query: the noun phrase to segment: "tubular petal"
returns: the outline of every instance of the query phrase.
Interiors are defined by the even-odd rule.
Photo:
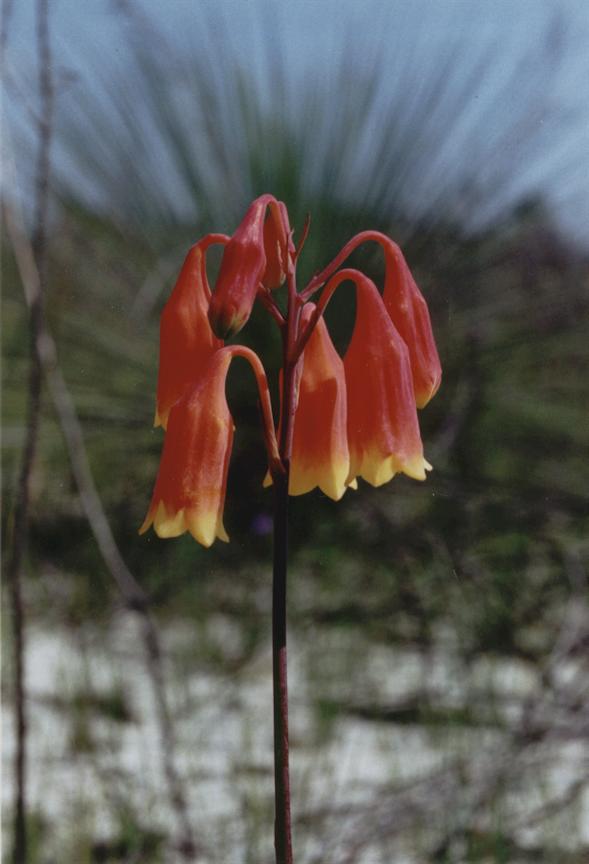
[[[372,281],[355,270],[355,279],[357,286],[357,314],[352,338],[344,359],[344,364],[348,398],[348,441],[350,452],[350,479],[360,476],[376,487],[388,481],[397,473],[402,472],[418,480],[425,480],[425,471],[430,467],[423,457],[423,449],[420,437],[408,349],[386,312],[381,296]]]
[[[211,357],[199,383],[171,408],[159,470],[148,514],[139,532],[144,533],[152,524],[158,536],[165,538],[178,536],[188,530],[200,544],[208,547],[218,538],[228,540],[222,520],[227,478],[234,428],[225,395],[225,383],[233,349],[224,347]]]
[[[332,343],[324,321],[320,318],[304,350],[297,407],[294,421],[293,444],[290,466],[289,492],[293,495],[303,494],[318,486],[330,498],[338,500],[344,495],[349,469],[349,454],[347,438],[347,413],[345,376],[343,363]],[[302,326],[308,322],[315,307],[309,302],[302,310]]]
[[[160,325],[160,349],[157,391],[157,404],[154,425],[166,427],[170,410],[195,380],[213,353],[224,344],[213,335],[207,316],[210,294],[206,274],[204,246],[209,244],[209,238],[205,238],[190,249],[186,257],[173,291],[163,310]]]
[[[415,396],[417,407],[423,408],[437,391],[441,382],[441,366],[432,330],[427,304],[417,285],[400,249],[393,241],[383,236],[382,244],[384,249],[386,272],[383,298],[385,306],[396,328],[408,347],[412,371]]]
[[[282,267],[286,265],[286,255],[291,243],[286,208],[271,195],[266,194],[261,196],[251,204],[238,228],[231,238],[225,249],[218,278],[209,309],[209,319],[212,329],[220,339],[235,335],[249,319],[259,286],[267,278],[267,287],[281,277]],[[265,229],[265,214],[269,206],[271,211],[269,219],[270,225]],[[271,256],[267,272],[266,243]]]
[[[390,238],[380,232],[368,230],[361,232],[347,242],[335,258],[319,273],[315,275],[301,295],[307,300],[319,287],[326,282],[357,247],[366,242],[377,242],[383,249],[385,256],[385,276],[384,303],[392,321],[409,348],[417,407],[423,407],[436,392],[441,382],[441,366],[433,334],[427,305],[411,273],[400,249]]]

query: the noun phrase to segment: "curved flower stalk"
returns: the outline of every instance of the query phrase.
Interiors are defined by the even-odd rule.
[[[301,342],[306,345],[307,333],[313,339],[313,330],[337,287],[344,281],[352,281],[356,286],[357,313],[352,337],[343,362],[347,389],[348,421],[347,427],[350,456],[350,468],[347,482],[350,486],[358,476],[377,487],[387,482],[397,473],[402,472],[416,480],[424,480],[431,467],[424,457],[418,422],[409,351],[407,346],[387,313],[384,302],[373,282],[358,270],[344,269],[336,273],[328,283],[303,335]]]
[[[274,495],[274,544],[272,621],[275,796],[275,847],[277,864],[292,864],[286,647],[286,586],[289,495],[302,495],[317,487],[337,501],[359,476],[378,487],[400,472],[422,481],[431,467],[424,458],[417,413],[440,387],[441,370],[426,304],[398,247],[387,236],[370,230],[357,235],[302,292],[296,288],[296,266],[309,226],[309,220],[295,249],[285,204],[266,194],[253,201],[233,236],[209,235],[192,248],[162,316],[156,423],[167,426],[160,468],[142,533],[152,525],[159,537],[173,537],[188,532],[206,547],[217,538],[227,541],[223,513],[234,428],[225,393],[226,376],[233,357],[247,358],[257,378],[269,472]],[[280,421],[276,430],[265,371],[256,353],[242,346],[223,346],[222,338],[236,334],[247,322],[258,299],[281,330],[284,361],[280,375]],[[351,342],[342,361],[332,343],[322,313],[338,285],[349,279],[356,285],[357,311]],[[385,252],[385,286],[382,298],[373,282],[357,270],[338,269],[354,248],[365,241],[377,241]],[[219,275],[212,296],[206,279],[205,250],[213,241],[225,244]],[[286,281],[287,309],[283,312],[273,293]],[[316,304],[307,301],[324,285]]]
[[[324,283],[359,245],[370,241],[377,242],[383,249],[385,257],[385,282],[383,298],[387,312],[408,348],[413,378],[414,390],[417,407],[422,409],[435,394],[440,386],[442,370],[433,334],[428,308],[398,245],[385,235],[376,231],[363,231],[350,240],[327,267],[313,278],[302,295],[306,300]]]
[[[223,524],[223,512],[229,463],[233,440],[234,426],[225,395],[226,376],[234,356],[244,356],[250,363],[256,375],[268,437],[267,444],[272,466],[280,465],[272,418],[267,380],[259,359],[252,350],[239,346],[229,346],[218,350],[211,356],[198,384],[171,408],[159,471],[147,517],[139,530],[142,534],[152,525],[160,538],[176,537],[187,531],[201,544],[209,548],[217,537],[225,542],[229,540]]]

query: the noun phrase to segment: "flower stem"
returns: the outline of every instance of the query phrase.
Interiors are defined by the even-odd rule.
[[[286,473],[274,477],[274,542],[273,575],[272,631],[273,653],[273,695],[274,739],[275,806],[275,851],[277,864],[292,864],[289,762],[288,706],[286,627],[286,594],[288,527],[288,467]]]
[[[280,425],[279,452],[284,472],[273,474],[274,496],[273,605],[272,610],[274,735],[275,801],[275,842],[276,864],[292,864],[291,818],[290,803],[288,710],[286,620],[286,599],[288,536],[288,500],[289,476],[296,405],[297,358],[293,360],[293,353],[298,337],[301,304],[297,296],[295,271],[294,264],[288,275],[288,304],[283,336],[282,416]]]

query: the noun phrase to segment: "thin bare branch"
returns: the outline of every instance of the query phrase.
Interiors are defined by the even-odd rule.
[[[37,334],[36,350],[62,430],[81,503],[103,559],[123,598],[126,608],[140,616],[147,669],[153,687],[160,731],[160,745],[170,800],[179,828],[178,847],[185,860],[194,860],[197,853],[189,821],[183,785],[175,766],[175,737],[165,689],[162,654],[158,632],[150,611],[146,594],[123,560],[113,535],[95,485],[85,446],[83,432],[74,403],[60,368],[55,343],[43,318]],[[36,266],[31,245],[15,210],[4,205],[4,217],[9,236],[13,247],[27,302],[30,308],[39,296],[41,288],[40,275]]]

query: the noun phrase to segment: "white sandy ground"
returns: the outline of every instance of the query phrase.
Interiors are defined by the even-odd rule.
[[[341,714],[321,727],[311,696],[364,704],[391,705],[424,686],[448,707],[464,704],[465,694],[492,687],[495,715],[509,722],[516,720],[535,685],[534,672],[523,663],[482,659],[465,671],[443,646],[432,656],[362,642],[345,630],[330,630],[305,639],[301,633],[290,638],[289,667],[293,812],[304,817],[330,806],[362,810],[390,785],[438,774],[456,758],[462,758],[473,775],[500,751],[504,734],[495,727],[432,727],[369,721]],[[28,633],[27,680],[30,691],[29,804],[52,825],[46,859],[70,846],[76,830],[106,841],[113,835],[121,802],[129,804],[147,827],[168,831],[173,822],[163,787],[159,739],[150,684],[144,670],[136,622],[127,615],[113,620],[108,633],[88,628],[77,634],[33,628]],[[191,818],[199,838],[210,851],[210,864],[245,862],[245,847],[258,849],[255,860],[266,861],[271,854],[272,785],[271,651],[258,652],[233,678],[201,671],[181,673],[190,667],[195,635],[189,624],[180,622],[163,632],[168,659],[167,670],[178,742],[179,768],[187,785]],[[587,775],[589,764],[587,741],[553,741],[528,757],[526,784],[508,788],[503,800],[511,816],[517,816],[516,840],[525,848],[549,838],[570,848],[589,843],[589,792],[554,820],[527,823],[527,814]],[[126,695],[134,720],[125,724],[92,715],[89,726],[96,749],[82,754],[71,749],[72,717],[56,702],[89,686],[95,694],[118,688]],[[410,830],[388,847],[376,841],[358,855],[357,864],[418,864],[421,846],[432,840],[422,825],[418,837]],[[346,833],[328,820],[316,831],[304,825],[296,827],[299,861],[310,862],[331,861]],[[3,772],[2,795],[5,815],[11,804],[11,762],[14,744],[11,705],[3,701]],[[226,618],[207,623],[227,654],[239,650],[239,636]],[[432,830],[439,828],[439,815],[433,815]]]

